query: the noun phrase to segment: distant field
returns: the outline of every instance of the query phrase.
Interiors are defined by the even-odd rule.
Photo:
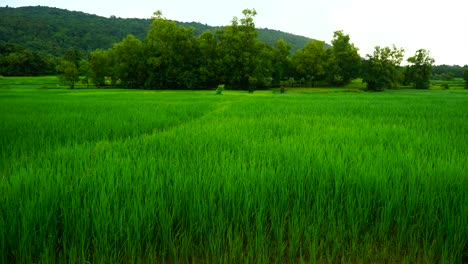
[[[214,91],[158,91],[98,89],[67,89],[57,84],[55,77],[31,78],[0,78],[0,263],[84,263],[177,262],[380,263],[464,263],[468,257],[468,90],[404,90],[375,93],[361,92],[358,82],[342,89],[291,89],[284,94],[274,91],[238,92],[228,91],[216,96]]]

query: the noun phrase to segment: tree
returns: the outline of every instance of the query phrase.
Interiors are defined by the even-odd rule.
[[[366,59],[363,64],[363,82],[367,83],[367,90],[381,91],[398,87],[403,78],[402,74],[399,67],[404,55],[404,50],[393,45],[393,48],[385,47],[383,48],[376,46],[372,55],[368,54]]]
[[[415,55],[407,59],[408,62],[412,64],[409,68],[410,83],[412,83],[414,88],[423,89],[428,89],[430,85],[430,79],[432,74],[431,70],[435,60],[429,56],[429,52],[424,49],[417,50]]]
[[[196,46],[198,57],[197,55],[198,60],[196,63],[198,66],[198,71],[197,73],[201,87],[204,88],[212,88],[217,86],[225,82],[220,78],[220,74],[221,75],[217,49],[217,41],[214,35],[211,31],[204,31],[196,40]]]
[[[443,64],[445,65],[436,65],[432,67],[432,72],[435,78],[447,78],[451,76],[455,78],[463,78],[463,75],[464,67],[457,65],[447,65]],[[445,76],[441,76],[445,74],[447,75]]]
[[[464,71],[464,77],[465,85],[465,89],[468,89],[468,66],[465,66]]]
[[[31,51],[20,46],[12,44],[6,43],[0,43],[0,74],[6,76],[35,76],[49,74],[54,71],[55,65],[52,67],[49,59],[46,55]]]
[[[146,38],[144,46],[146,57],[146,64],[148,75],[146,86],[151,89],[191,89],[196,87],[196,72],[197,68],[195,64],[196,59],[195,52],[195,39],[193,34],[193,30],[181,26],[177,26],[175,22],[167,20],[163,17],[161,12],[157,11],[153,17],[151,28]]]
[[[257,33],[255,29],[255,25],[253,19],[257,13],[254,9],[246,9],[242,12],[244,16],[239,22],[238,17],[234,17],[230,26],[225,27],[221,30],[217,31],[218,44],[218,48],[221,64],[222,79],[224,79],[227,86],[234,89],[255,89],[259,77],[255,75],[257,71],[259,56],[259,52],[257,42]]]
[[[257,41],[255,47],[256,54],[256,58],[254,59],[255,63],[251,77],[255,79],[250,79],[249,84],[253,89],[266,88],[271,86],[273,81],[272,74],[274,70],[272,65],[273,61],[273,56],[274,48],[270,46],[263,42]],[[251,81],[255,81],[252,84]]]
[[[112,76],[112,67],[111,52],[107,50],[98,49],[90,53],[89,58],[89,62],[90,78],[97,87],[101,87],[105,86],[106,82],[105,83],[106,77]]]
[[[328,49],[327,52],[329,54],[328,58],[327,77],[328,81],[332,84],[339,85],[345,85],[350,83],[352,79],[357,78],[359,74],[361,65],[361,58],[358,52],[358,48],[355,47],[354,44],[350,43],[350,39],[349,35],[344,34],[343,31],[335,31],[334,34],[334,38],[332,41],[333,46]]]
[[[62,60],[58,66],[57,67],[58,76],[61,82],[70,86],[71,89],[74,89],[74,86],[77,81],[79,81],[79,71],[77,67],[73,62],[66,60]]]
[[[301,79],[312,82],[312,85],[315,86],[315,81],[325,80],[327,55],[325,49],[325,44],[323,41],[313,40],[308,42],[304,48],[297,51],[293,58],[293,62],[295,67],[297,77]]]
[[[65,54],[63,57],[63,60],[66,60],[71,62],[74,63],[77,68],[79,67],[80,62],[82,58],[82,54],[79,50],[75,49],[69,49]]]
[[[84,59],[83,58],[80,62],[79,69],[79,76],[81,77],[81,81],[84,85],[85,83],[87,87],[89,87],[90,71],[89,65],[89,61]]]
[[[113,45],[113,54],[115,58],[115,66],[116,78],[120,80],[122,86],[129,88],[141,88],[144,86],[146,78],[146,71],[144,63],[144,51],[142,42],[136,38],[132,35],[128,35],[124,40],[118,43]]]
[[[283,79],[290,77],[292,63],[290,58],[289,58],[291,47],[282,37],[276,43],[272,53],[272,76],[274,85],[280,86]]]

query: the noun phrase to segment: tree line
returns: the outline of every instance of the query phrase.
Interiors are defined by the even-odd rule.
[[[36,52],[15,44],[9,43],[0,43],[0,75],[9,76],[28,76],[51,75],[56,75],[56,65],[60,62],[60,58],[51,55],[43,52]]]
[[[131,88],[160,89],[203,89],[215,87],[220,84],[225,84],[228,89],[246,89],[251,91],[280,85],[285,83],[292,84],[296,82],[313,84],[319,81],[330,80],[335,83],[346,83],[357,76],[360,59],[356,49],[349,41],[349,37],[342,32],[335,32],[334,46],[327,49],[323,41],[311,41],[291,57],[291,45],[280,39],[272,46],[258,40],[258,34],[253,20],[256,14],[255,9],[245,9],[241,19],[234,17],[229,26],[219,28],[215,32],[207,31],[196,37],[191,28],[184,27],[164,18],[160,12],[155,13],[151,27],[143,43],[131,34],[109,49],[99,49],[91,52],[85,61],[64,58],[57,69],[61,72],[62,79],[67,80],[65,72],[77,74],[68,78],[71,87],[78,79],[78,75],[84,76],[85,82],[90,82],[99,87],[110,85]]]
[[[357,48],[349,42],[349,36],[340,31],[336,32],[330,48],[325,48],[325,42],[312,40],[290,57],[291,46],[280,38],[273,47],[258,40],[254,22],[256,11],[252,9],[244,9],[242,19],[234,17],[230,25],[212,32],[206,31],[198,37],[194,36],[193,29],[179,26],[175,22],[165,19],[160,12],[156,12],[153,18],[153,22],[144,42],[130,35],[109,49],[99,49],[91,52],[85,61],[64,58],[58,68],[64,80],[68,79],[72,86],[78,79],[79,74],[85,76],[85,80],[101,88],[109,83],[113,86],[119,86],[131,88],[162,89],[199,89],[215,87],[220,84],[224,84],[231,89],[244,89],[253,90],[295,82],[314,84],[323,81],[338,84],[346,84],[358,76],[361,62]]]
[[[227,89],[242,89],[251,91],[271,87],[346,85],[353,79],[361,77],[366,84],[369,90],[380,90],[397,88],[401,85],[412,85],[417,88],[429,88],[430,78],[449,78],[462,75],[464,71],[457,68],[456,75],[447,72],[455,68],[445,65],[433,67],[434,61],[424,49],[418,50],[414,56],[408,59],[408,66],[401,66],[405,50],[395,47],[376,47],[373,53],[361,58],[358,53],[358,48],[350,42],[350,36],[341,31],[336,31],[331,42],[331,46],[322,41],[311,40],[299,48],[292,49],[291,43],[279,38],[275,43],[270,38],[267,43],[259,40],[259,30],[255,28],[254,19],[257,12],[253,9],[245,9],[240,19],[234,17],[228,26],[207,30],[201,33],[200,29],[188,28],[179,23],[165,19],[160,12],[155,13],[150,28],[145,37],[130,35],[106,49],[99,48],[88,53],[74,48],[69,49],[61,59],[43,52],[35,52],[12,44],[0,44],[0,73],[7,76],[59,74],[60,79],[72,87],[79,81],[99,87],[107,86],[146,89],[209,89],[224,83]]]
[[[323,41],[311,41],[291,56],[291,46],[281,38],[272,46],[258,40],[254,22],[255,9],[244,9],[242,18],[234,17],[230,25],[213,32],[206,31],[196,38],[192,29],[177,25],[175,22],[165,19],[160,11],[155,13],[151,27],[143,43],[131,34],[108,50],[99,49],[90,53],[87,60],[78,60],[77,56],[66,55],[58,67],[62,80],[68,81],[72,88],[81,74],[86,82],[90,82],[99,87],[108,85],[144,89],[201,89],[212,88],[223,83],[228,89],[240,89],[252,91],[259,89],[285,85],[290,86],[297,84],[310,86],[321,85],[343,86],[361,75],[369,90],[377,91],[399,87],[402,83],[411,84],[417,88],[429,88],[432,67],[434,61],[426,50],[421,49],[408,59],[409,67],[400,67],[404,54],[404,49],[395,47],[376,47],[373,53],[362,59],[359,55],[357,47],[350,42],[350,37],[341,31],[334,32],[331,48],[327,47]]]

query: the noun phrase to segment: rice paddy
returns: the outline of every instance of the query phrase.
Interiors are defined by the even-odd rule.
[[[334,92],[330,89],[306,91],[293,89],[284,94],[262,91],[253,93],[229,91],[217,96],[214,91],[168,91],[69,89],[58,87],[54,78],[0,78],[0,263],[85,263],[167,262],[292,263],[463,263],[468,259],[468,90],[405,90],[376,93]]]

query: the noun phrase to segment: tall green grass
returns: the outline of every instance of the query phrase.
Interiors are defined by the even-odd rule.
[[[241,262],[396,263],[461,262],[468,254],[468,93],[461,91],[393,91],[382,93],[274,93],[266,91],[252,94],[226,91],[220,96],[212,92],[156,92],[113,90],[71,90],[16,87],[3,88],[0,83],[0,141],[2,148],[0,173],[0,262]]]

